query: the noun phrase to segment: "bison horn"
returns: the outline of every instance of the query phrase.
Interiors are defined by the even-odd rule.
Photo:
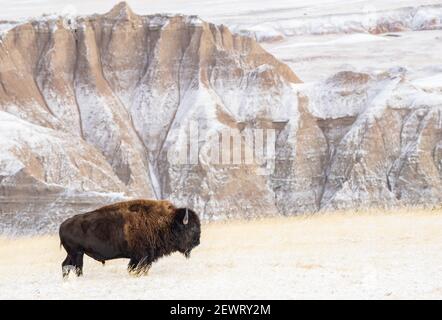
[[[186,225],[188,224],[189,219],[188,208],[186,208],[186,212],[185,216],[183,220],[183,224]]]

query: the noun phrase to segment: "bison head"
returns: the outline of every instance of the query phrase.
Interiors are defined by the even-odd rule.
[[[183,254],[188,258],[192,250],[193,249],[200,244],[200,238],[201,230],[200,221],[198,216],[193,210],[186,208],[180,208],[176,210],[175,216],[174,227],[174,232],[176,236],[176,242],[177,250]]]

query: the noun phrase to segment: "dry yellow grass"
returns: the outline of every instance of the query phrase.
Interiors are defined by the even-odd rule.
[[[130,277],[126,272],[126,260],[111,261],[104,266],[86,257],[83,278],[69,278],[66,282],[61,279],[60,264],[64,257],[64,251],[59,248],[58,236],[51,236],[34,238],[0,239],[0,298],[62,299],[133,298],[151,299],[164,298],[190,299],[283,298],[361,298],[365,299],[430,298],[442,298],[442,214],[441,210],[428,211],[417,210],[389,213],[373,211],[355,214],[341,213],[303,217],[266,219],[254,221],[238,221],[208,224],[203,227],[202,242],[188,261],[178,254],[162,259],[154,265],[148,276],[139,278]]]

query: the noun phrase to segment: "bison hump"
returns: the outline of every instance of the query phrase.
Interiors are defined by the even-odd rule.
[[[129,211],[134,212],[144,213],[148,213],[151,209],[151,207],[150,205],[142,204],[133,204],[129,206]]]

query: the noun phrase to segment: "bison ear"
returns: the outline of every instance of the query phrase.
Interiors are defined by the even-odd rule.
[[[188,224],[189,220],[188,208],[186,208],[186,212],[183,220],[183,224],[186,225]]]

